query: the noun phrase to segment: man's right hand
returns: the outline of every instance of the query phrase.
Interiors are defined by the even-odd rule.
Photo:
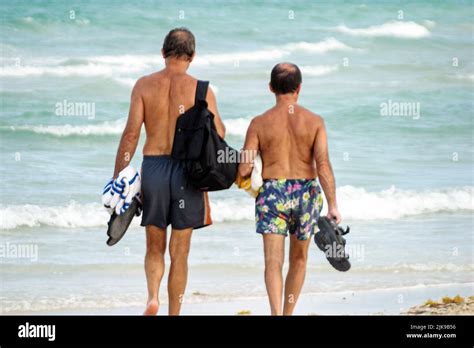
[[[326,216],[330,219],[335,220],[338,225],[341,222],[342,218],[340,213],[339,212],[337,208],[329,208]]]

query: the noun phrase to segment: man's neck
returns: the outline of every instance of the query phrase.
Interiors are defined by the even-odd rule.
[[[289,105],[293,105],[297,104],[298,98],[298,94],[294,93],[287,93],[289,94],[284,94],[276,95],[276,105],[279,106],[283,106],[287,107]]]
[[[185,73],[189,67],[190,63],[189,61],[181,59],[173,58],[166,58],[165,61],[165,70],[166,70],[173,73]]]

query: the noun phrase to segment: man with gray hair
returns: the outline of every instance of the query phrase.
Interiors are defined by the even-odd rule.
[[[188,267],[187,260],[190,248],[192,230],[212,224],[207,193],[195,189],[186,179],[183,163],[171,157],[177,117],[193,109],[199,94],[199,100],[206,100],[209,109],[214,115],[214,121],[218,134],[223,138],[225,133],[225,129],[218,112],[215,95],[211,89],[198,87],[206,84],[189,75],[187,71],[195,56],[195,37],[187,28],[177,28],[170,31],[165,38],[162,49],[162,55],[165,61],[164,69],[141,78],[137,81],[132,91],[130,108],[127,124],[122,136],[116,158],[114,179],[123,168],[129,165],[138,144],[142,123],[146,126],[146,141],[143,149],[142,178],[143,214],[141,225],[145,226],[147,249],[145,259],[145,268],[148,291],[148,299],[144,315],[156,315],[159,307],[159,289],[165,267],[164,260],[167,241],[166,234],[167,226],[171,224],[172,228],[169,251],[171,261],[168,280],[169,315],[179,315],[184,296]]]

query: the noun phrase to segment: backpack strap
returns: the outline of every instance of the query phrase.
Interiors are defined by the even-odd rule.
[[[197,83],[195,98],[195,103],[196,105],[199,100],[206,100],[207,93],[209,82],[210,81],[204,81],[198,80]]]

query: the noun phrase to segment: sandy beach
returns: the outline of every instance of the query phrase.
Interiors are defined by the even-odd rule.
[[[422,305],[413,307],[408,310],[406,314],[419,315],[474,315],[474,296],[470,296],[466,298],[457,295],[454,297],[444,297],[439,301],[434,301],[430,299]]]

